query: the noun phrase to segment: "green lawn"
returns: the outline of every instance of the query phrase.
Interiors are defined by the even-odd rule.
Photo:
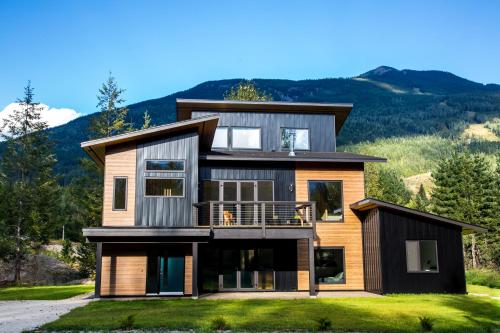
[[[473,285],[469,284],[468,286],[467,284],[467,290],[469,293],[480,294],[488,295],[489,296],[500,297],[500,289],[496,288],[491,288],[484,286],[477,285]]]
[[[434,319],[434,332],[487,332],[500,327],[500,302],[487,297],[478,297],[463,295],[395,295],[382,298],[313,299],[295,300],[192,300],[188,299],[174,300],[152,300],[122,301],[104,300],[93,302],[82,308],[75,309],[58,320],[41,327],[47,330],[105,330],[118,329],[122,321],[130,315],[136,316],[133,328],[144,329],[180,329],[209,330],[211,321],[221,315],[225,318],[233,331],[310,330],[315,330],[319,318],[329,318],[332,323],[332,330],[344,331],[395,332],[420,332],[418,316],[426,316]]]
[[[94,290],[94,285],[70,285],[66,286],[46,286],[24,287],[18,287],[0,288],[0,300],[57,300],[69,298],[81,294],[91,292]]]

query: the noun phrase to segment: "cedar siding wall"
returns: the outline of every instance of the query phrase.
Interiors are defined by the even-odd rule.
[[[335,116],[332,114],[311,114],[256,112],[227,112],[205,111],[192,111],[192,118],[211,115],[217,115],[220,117],[218,126],[223,127],[257,127],[261,128],[261,147],[263,151],[280,151],[281,134],[281,128],[285,127],[290,128],[309,128],[310,140],[310,150],[320,152],[330,152],[335,151]]]
[[[365,289],[370,292],[378,293],[382,293],[382,278],[380,250],[380,228],[379,213],[378,209],[371,209],[366,216],[362,225],[363,235],[364,273],[365,271]]]
[[[297,164],[296,175],[296,197],[298,201],[309,201],[308,180],[339,180],[343,182],[343,200],[344,222],[317,222],[317,238],[315,242],[315,247],[345,247],[345,284],[323,284],[317,285],[317,290],[364,290],[362,231],[361,221],[348,206],[364,198],[364,177],[363,164],[316,164],[310,163],[308,164]],[[299,271],[298,278],[299,289],[308,285],[308,274]],[[301,244],[299,240],[298,252],[299,270],[301,266],[303,252],[307,253],[307,248],[301,251]]]
[[[101,283],[101,296],[129,296],[144,295],[146,291],[146,274],[147,258],[146,251],[138,247],[128,245],[124,246],[120,246],[107,244],[103,244]]]
[[[429,222],[419,217],[410,216],[380,208],[380,230],[381,258],[383,277],[383,285],[384,293],[466,293],[461,227],[443,223]],[[407,273],[405,240],[437,240],[438,273]]]
[[[192,226],[191,214],[192,214],[192,204],[198,201],[198,144],[199,138],[197,133],[188,133],[179,135],[139,144],[137,148],[137,180],[136,207],[136,225],[144,226],[163,227],[188,227]],[[145,197],[145,177],[150,177],[185,178],[184,197]],[[185,161],[185,172],[146,172],[145,168],[147,159],[181,160]]]
[[[106,151],[105,161],[104,182],[103,212],[102,221],[103,226],[134,226],[135,199],[136,177],[136,148],[135,144],[125,144],[109,147]],[[127,177],[127,197],[126,210],[117,211],[113,211],[113,187],[114,177]]]

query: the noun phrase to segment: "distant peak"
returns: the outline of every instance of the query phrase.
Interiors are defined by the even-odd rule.
[[[381,76],[389,72],[395,71],[397,72],[398,70],[392,67],[386,66],[380,66],[376,68],[360,75],[360,77],[366,77]]]

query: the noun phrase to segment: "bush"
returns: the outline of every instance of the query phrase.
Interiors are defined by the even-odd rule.
[[[133,327],[135,320],[135,315],[129,315],[124,319],[120,321],[120,329],[125,330],[131,330]]]
[[[331,320],[330,320],[327,318],[322,317],[317,320],[316,319],[317,325],[317,330],[320,331],[327,331],[331,329],[332,325]]]
[[[424,317],[419,317],[420,326],[423,331],[426,332],[431,332],[433,328],[433,321],[431,318],[423,316]]]
[[[472,284],[486,286],[492,288],[500,288],[500,272],[493,270],[470,270],[466,272],[466,277],[467,283]]]
[[[212,330],[218,331],[230,329],[230,326],[226,320],[222,315],[211,320],[210,326]]]

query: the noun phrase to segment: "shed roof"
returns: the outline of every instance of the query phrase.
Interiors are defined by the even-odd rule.
[[[450,224],[462,227],[464,231],[471,232],[475,231],[477,232],[484,233],[488,231],[486,228],[476,225],[454,220],[437,215],[416,210],[405,207],[391,203],[371,198],[367,198],[360,201],[354,203],[350,205],[350,208],[356,211],[367,211],[376,208],[383,208],[402,213],[418,217],[437,222],[443,223]]]

